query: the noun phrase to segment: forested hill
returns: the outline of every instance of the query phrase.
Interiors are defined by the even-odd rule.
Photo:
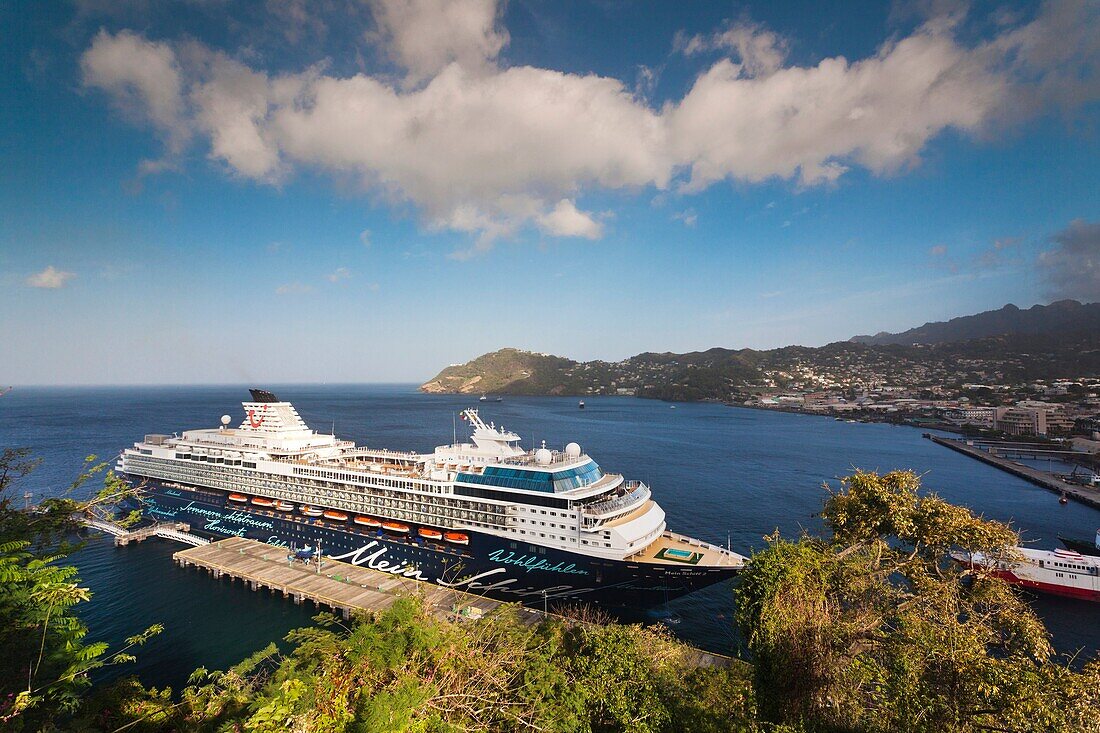
[[[1006,335],[933,345],[875,345],[852,342],[838,342],[821,347],[793,346],[769,350],[734,350],[717,348],[683,354],[646,352],[620,362],[582,361],[508,348],[486,354],[464,364],[449,366],[420,388],[428,393],[543,395],[635,394],[644,397],[680,400],[727,400],[762,391],[781,390],[856,389],[887,385],[914,388],[937,386],[952,388],[966,383],[1005,384],[1100,375],[1100,328],[1082,332],[1045,335]]]
[[[1100,330],[1100,303],[1083,304],[1074,300],[1062,300],[1046,305],[1036,305],[1025,310],[1009,303],[1000,309],[952,319],[945,322],[933,322],[899,333],[881,332],[873,336],[863,335],[853,337],[850,341],[873,345],[902,344],[939,344],[993,336],[1057,334]]]

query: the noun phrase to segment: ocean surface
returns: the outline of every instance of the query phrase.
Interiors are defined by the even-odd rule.
[[[585,397],[586,409],[578,410],[576,398],[505,397],[505,401],[481,403],[482,416],[519,433],[527,445],[544,440],[554,448],[575,440],[605,469],[650,483],[672,529],[748,553],[776,530],[788,537],[822,528],[816,516],[826,495],[822,485],[859,468],[873,470],[912,469],[922,475],[925,487],[991,518],[1013,522],[1032,547],[1053,548],[1058,533],[1090,539],[1100,525],[1100,511],[1071,502],[1063,507],[1051,493],[922,438],[917,428],[841,422],[829,418],[700,404],[670,403],[622,397]],[[138,663],[114,669],[108,674],[138,673],[147,684],[180,687],[194,668],[223,669],[295,628],[312,622],[313,608],[175,567],[170,557],[180,546],[158,539],[118,549],[107,539],[93,537],[72,559],[94,596],[81,610],[93,638],[116,643],[156,622],[165,625],[165,632],[137,651]],[[245,386],[18,388],[0,398],[0,447],[30,447],[44,464],[14,488],[15,496],[31,491],[35,499],[65,491],[90,453],[112,461],[120,449],[145,435],[217,426],[223,413],[241,419],[240,402],[248,398]],[[271,389],[294,405],[310,426],[368,446],[428,451],[452,440],[453,414],[478,402],[470,397],[418,394],[414,385],[282,385]],[[713,651],[736,653],[740,645],[733,627],[733,588],[728,582],[669,603],[670,629],[685,640]],[[1044,618],[1058,650],[1092,656],[1100,646],[1100,604],[1034,596],[1034,608]]]

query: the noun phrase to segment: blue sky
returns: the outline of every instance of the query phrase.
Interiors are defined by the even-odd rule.
[[[1095,33],[1100,3],[722,3],[357,0],[157,3],[88,1],[63,3],[15,2],[0,9],[0,212],[0,383],[366,382],[424,380],[444,366],[507,345],[583,359],[620,359],[639,352],[818,344],[1017,303],[1020,307],[1065,297],[1100,301],[1100,42]]]

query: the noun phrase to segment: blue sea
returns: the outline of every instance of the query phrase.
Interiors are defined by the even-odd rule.
[[[918,429],[880,424],[854,424],[821,417],[735,408],[714,404],[671,403],[622,397],[589,397],[580,411],[575,398],[506,397],[503,402],[481,403],[482,416],[519,433],[528,445],[544,440],[554,448],[575,440],[605,469],[650,483],[672,529],[748,553],[777,530],[787,537],[822,528],[816,516],[826,495],[822,487],[857,468],[876,470],[911,469],[922,475],[925,487],[990,518],[1013,522],[1032,547],[1054,548],[1058,533],[1091,539],[1100,523],[1100,511],[1072,503],[1062,507],[1051,493],[922,438]],[[297,627],[311,623],[312,608],[175,567],[170,556],[180,547],[159,539],[116,549],[108,539],[92,539],[72,559],[94,596],[81,610],[93,637],[116,643],[156,622],[166,631],[138,651],[138,662],[111,673],[138,673],[147,684],[180,686],[195,667],[225,668]],[[16,495],[31,491],[36,499],[65,491],[90,453],[113,461],[119,450],[148,433],[170,433],[196,427],[216,427],[224,413],[240,419],[240,402],[248,398],[246,385],[106,388],[17,388],[0,399],[0,447],[30,447],[44,464],[13,489]],[[271,387],[282,399],[290,400],[310,426],[373,447],[427,450],[451,441],[455,412],[478,403],[470,397],[419,394],[414,385],[286,385]],[[669,624],[675,634],[696,645],[724,653],[738,653],[739,641],[733,627],[733,586],[724,583],[668,604]],[[1092,656],[1100,646],[1100,604],[1037,596],[1033,606],[1045,620],[1058,650]]]

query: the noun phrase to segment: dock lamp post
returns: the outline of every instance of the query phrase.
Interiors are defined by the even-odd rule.
[[[543,598],[544,612],[544,616],[548,615],[547,608],[547,592],[544,588],[541,592]]]

